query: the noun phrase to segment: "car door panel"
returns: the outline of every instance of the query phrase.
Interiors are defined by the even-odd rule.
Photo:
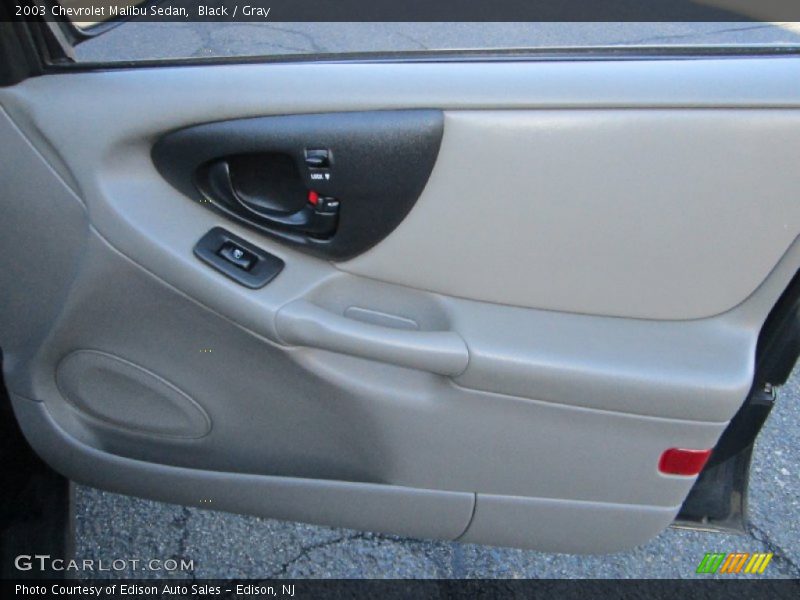
[[[468,527],[474,508],[474,494],[342,481],[242,474],[168,466],[155,461],[140,461],[105,452],[79,441],[65,432],[40,403],[14,396],[15,411],[27,438],[50,465],[79,482],[117,492],[185,505],[320,524],[388,532],[401,535],[455,539]]]
[[[713,444],[725,423],[694,422],[636,416],[478,392],[446,384],[445,377],[305,348],[284,352],[167,289],[108,249],[100,240],[91,240],[83,271],[75,284],[81,291],[69,300],[47,345],[54,364],[45,366],[34,398],[57,398],[48,408],[61,426],[74,436],[119,455],[201,469],[399,484],[431,489],[479,489],[495,493],[678,505],[688,485],[685,479],[654,477],[649,487],[629,476],[653,465],[667,439],[678,446]],[[59,386],[62,370],[78,348],[80,353],[93,348],[123,359],[163,378],[205,409],[211,419],[211,432],[197,440],[158,434],[161,414],[151,414],[149,429],[140,422],[123,427],[80,412]],[[86,381],[114,390],[114,376],[126,374],[98,359],[87,364]],[[597,465],[623,460],[631,468],[597,469]],[[102,391],[80,390],[89,402],[103,399]],[[556,460],[549,449],[563,446],[570,450]],[[108,285],[114,277],[122,277],[123,285]]]
[[[789,190],[799,187],[800,179],[792,158],[800,152],[800,114],[792,110],[552,110],[530,111],[448,111],[443,141],[435,171],[413,212],[383,244],[340,266],[349,272],[459,297],[565,312],[663,320],[704,318],[730,310],[754,291],[793,242],[800,223],[800,208]],[[782,227],[777,229],[771,215],[781,215]],[[752,236],[750,244],[741,244],[743,231]]]
[[[191,505],[398,533],[575,552],[611,551],[643,542],[671,523],[695,478],[661,474],[657,462],[666,448],[712,448],[751,388],[758,329],[800,264],[800,211],[790,195],[798,180],[789,163],[797,152],[800,90],[786,82],[799,72],[795,59],[743,59],[723,61],[545,63],[296,64],[135,69],[46,76],[1,91],[4,168],[14,218],[3,223],[1,285],[10,289],[21,276],[42,305],[33,311],[9,302],[0,313],[5,376],[21,426],[34,447],[55,467],[78,481],[113,490]],[[384,240],[354,259],[333,262],[301,251],[210,209],[200,193],[184,195],[163,177],[153,160],[153,146],[167,134],[199,124],[273,115],[333,113],[430,108],[444,113],[442,145],[426,187],[408,214]],[[194,257],[193,247],[213,227],[222,227],[284,261],[284,269],[260,290],[243,287]],[[33,270],[23,268],[26,244],[41,256]],[[297,82],[309,80],[325,93],[306,94]],[[375,219],[382,219],[381,198],[375,198]]]

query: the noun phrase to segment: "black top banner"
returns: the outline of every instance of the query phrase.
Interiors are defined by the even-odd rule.
[[[118,19],[164,22],[208,21],[223,22],[546,22],[772,22],[800,21],[800,0],[210,0],[203,2],[184,0],[47,0],[0,0],[10,3],[14,17],[21,20],[48,19],[64,19],[76,22],[101,22]]]

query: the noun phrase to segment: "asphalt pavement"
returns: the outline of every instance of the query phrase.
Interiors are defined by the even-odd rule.
[[[669,529],[648,544],[627,552],[601,556],[572,556],[484,546],[418,540],[226,514],[126,497],[76,486],[74,512],[76,558],[110,561],[116,558],[183,558],[193,561],[194,569],[183,576],[252,578],[293,577],[461,578],[466,577],[543,578],[694,577],[697,564],[707,552],[773,552],[775,556],[764,576],[800,578],[800,573],[800,373],[794,372],[757,443],[752,471],[748,535],[736,536]],[[77,47],[79,60],[119,60],[190,57],[431,49],[595,45],[798,44],[800,28],[797,24],[644,23],[532,24],[349,23],[241,24],[177,23],[150,24],[128,23]],[[144,576],[148,573],[119,571],[118,576]]]

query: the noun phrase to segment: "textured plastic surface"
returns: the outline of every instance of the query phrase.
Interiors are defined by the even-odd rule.
[[[653,537],[671,523],[680,507],[650,507],[631,505],[598,503],[536,498],[526,498],[477,494],[475,512],[469,528],[459,541],[470,543],[484,543],[533,549],[545,549],[550,552],[573,553],[596,553],[615,552],[629,549]]]
[[[90,350],[78,350],[67,355],[58,365],[56,371],[57,384],[63,396],[88,418],[99,420],[116,427],[142,433],[177,438],[199,438],[208,434],[211,429],[211,422],[205,411],[190,397],[177,387],[146,369],[111,354]]]
[[[448,111],[439,159],[428,185],[411,214],[381,245],[339,267],[353,273],[444,294],[489,302],[566,312],[652,319],[697,319],[725,312],[746,299],[761,283],[800,232],[800,204],[792,190],[800,189],[800,174],[793,157],[800,155],[800,110],[687,111],[663,110],[551,110],[547,111]]]
[[[290,245],[320,256],[341,259],[357,255],[377,243],[396,227],[408,213],[425,185],[433,167],[441,139],[443,118],[441,111],[417,110],[413,111],[383,111],[279,116],[234,120],[198,125],[165,135],[153,148],[153,159],[162,174],[183,193],[193,198],[198,195],[198,183],[208,198],[225,214],[249,224]],[[246,212],[236,211],[227,204],[215,201],[218,195],[208,189],[202,176],[197,180],[198,169],[212,161],[232,156],[249,155],[257,159],[260,153],[268,163],[276,155],[293,157],[307,189],[339,199],[341,205],[335,234],[322,239],[293,231],[292,227],[275,225]],[[315,170],[306,166],[307,148],[329,148],[333,157],[331,165],[319,179],[314,178]]]
[[[314,347],[450,376],[457,376],[466,369],[469,359],[469,353],[463,340],[457,333],[450,331],[413,331],[370,324],[332,313],[305,300],[296,300],[282,307],[276,317],[276,328],[281,339],[288,344]]]
[[[78,271],[88,229],[88,218],[81,200],[60,180],[4,112],[0,108],[0,173],[2,182],[0,232],[0,312],[0,341],[8,386],[25,387],[28,378],[23,374],[24,366],[36,353],[62,307],[69,288]]]
[[[697,166],[718,155],[723,144],[735,161],[759,148],[782,163],[791,156],[799,138],[793,131],[797,116],[790,108],[800,106],[800,91],[793,83],[800,74],[800,61],[795,58],[746,58],[735,60],[700,60],[403,64],[256,65],[102,72],[30,80],[2,93],[4,105],[18,108],[21,120],[34,120],[73,173],[78,174],[96,225],[139,261],[165,262],[137,232],[138,212],[151,216],[154,208],[186,216],[152,176],[131,179],[127,173],[150,173],[152,141],[167,131],[201,122],[283,112],[304,113],[439,106],[450,111],[469,109],[546,109],[554,137],[579,135],[570,147],[599,161],[588,169],[597,169],[612,158],[594,127],[613,117],[629,121],[618,135],[630,134],[625,149],[635,163],[654,156],[653,149],[663,143],[670,155]],[[637,235],[613,255],[625,265],[632,260],[636,270],[607,271],[608,263],[589,273],[589,279],[566,277],[563,282],[553,281],[552,274],[584,270],[600,253],[597,244],[587,244],[579,231],[563,235],[549,252],[553,262],[545,273],[546,284],[536,285],[537,306],[546,295],[553,310],[573,310],[593,314],[686,318],[709,315],[734,306],[764,278],[793,238],[791,227],[774,229],[765,209],[745,224],[750,235],[746,253],[739,242],[740,222],[736,210],[714,213],[714,206],[727,200],[717,191],[690,206],[697,218],[684,221],[698,228],[699,235],[678,235],[665,223],[653,238]],[[670,108],[667,115],[687,122],[665,128],[664,136],[639,149],[627,146],[640,135],[641,118],[626,114],[632,109]],[[637,211],[616,222],[610,218],[608,199],[574,207],[577,197],[569,200],[583,222],[596,222],[612,227],[648,210],[647,223],[656,223],[661,204],[637,198]],[[498,136],[513,136],[518,124],[510,122],[484,137],[486,123],[496,123],[497,111],[481,127],[478,142],[447,158],[447,163],[462,161]],[[652,295],[653,273],[675,274],[681,282],[683,268],[709,277],[693,278],[688,286],[667,287],[665,294]],[[575,158],[570,153],[559,169],[545,174],[547,182],[580,186]],[[791,164],[770,179],[765,172],[751,177],[772,186],[793,185],[796,171]],[[731,189],[736,199],[752,185],[749,168],[726,172],[742,184]],[[525,181],[534,172],[526,167],[516,178],[515,198],[520,189],[538,190],[539,181]],[[557,237],[562,227],[580,222],[543,220],[536,214],[535,223]],[[70,119],[62,119],[48,99],[63,96],[71,108]],[[298,94],[297,81],[312,81],[325,88],[325,94]],[[718,271],[706,268],[724,256],[736,256],[736,281],[726,261]],[[575,108],[589,109],[586,133],[572,117]],[[80,149],[73,147],[74,133],[80,131],[104,131],[102,136],[83,136]],[[660,196],[669,186],[655,190],[650,177],[626,189],[641,187]],[[517,269],[505,271],[530,292],[530,279]],[[631,174],[627,160],[611,163],[609,173]],[[474,141],[474,130],[461,118],[457,129]],[[454,207],[457,196],[450,191],[436,203]],[[713,121],[724,122],[729,135],[714,135]],[[736,247],[714,243],[716,234],[728,241],[735,235]],[[652,256],[660,248],[657,260],[644,265],[634,257]],[[449,171],[452,177],[472,177],[474,161],[467,172]],[[484,230],[494,241],[509,232]],[[105,163],[104,177],[86,176]],[[670,257],[696,258],[699,247],[702,259],[670,262]],[[709,121],[698,130],[691,115]],[[444,252],[440,256],[464,262],[462,257]],[[469,296],[485,297],[487,285]],[[610,176],[604,184],[613,186],[621,178]],[[538,244],[536,237],[526,236],[524,244]],[[718,181],[701,173],[698,182]],[[726,162],[715,160],[711,175]],[[485,209],[493,196],[480,198]],[[526,231],[531,223],[516,218]],[[475,238],[474,247],[480,247],[485,239]],[[598,232],[591,232],[587,240],[597,240]],[[136,195],[136,208],[126,197]],[[768,171],[770,161],[758,161]],[[598,241],[613,243],[613,236]]]
[[[466,529],[473,493],[528,508],[477,510],[468,539],[558,549],[570,538],[570,551],[616,549],[665,525],[690,488],[693,478],[661,476],[655,467],[665,447],[711,448],[748,391],[758,327],[800,264],[798,244],[780,257],[793,223],[791,210],[776,231],[777,212],[748,222],[748,260],[741,262],[741,278],[764,281],[735,308],[712,318],[672,321],[711,289],[719,302],[732,303],[744,289],[725,286],[730,269],[655,298],[618,292],[630,282],[612,275],[621,256],[594,274],[556,310],[538,310],[448,296],[345,273],[271,239],[233,225],[229,229],[279,257],[287,267],[269,286],[253,291],[220,276],[191,255],[197,239],[224,220],[170,186],[151,163],[152,143],[164,133],[199,123],[279,113],[442,107],[448,114],[445,137],[466,138],[497,123],[479,142],[488,147],[539,122],[558,150],[560,137],[579,139],[575,157],[589,155],[602,138],[617,139],[638,162],[647,158],[632,151],[645,112],[667,127],[662,140],[669,155],[692,130],[684,154],[718,176],[718,144],[734,129],[759,143],[767,130],[777,147],[793,148],[800,62],[793,59],[552,63],[264,65],[116,71],[43,77],[0,92],[0,101],[36,146],[35,151],[2,115],[4,161],[0,161],[10,219],[1,221],[0,288],[32,290],[30,299],[16,293],[0,316],[6,380],[30,410],[18,412],[27,434],[48,460],[94,485],[176,502],[198,502],[197,495],[213,492],[220,508],[419,535],[452,537]],[[135,363],[178,386],[207,412],[214,428],[203,438],[182,441],[128,431],[84,418],[58,393],[54,375],[59,361],[77,348],[99,348]],[[275,329],[280,308],[301,298],[337,316],[354,307],[415,322],[419,332],[456,331],[470,351],[469,367],[455,379],[337,352],[283,345]],[[576,237],[575,222],[594,222],[609,232],[613,196],[582,205],[575,219],[548,220],[565,253],[550,254],[548,276],[535,279],[501,261],[474,264],[473,298],[498,292],[485,287],[488,269],[502,272],[512,291],[534,283],[536,295],[575,287],[568,284],[579,258],[597,256],[599,232]],[[692,206],[703,235],[684,240],[685,223],[664,222],[660,237],[634,237],[630,254],[665,251],[649,268],[670,280],[668,262],[698,247],[716,257],[715,240],[741,228],[736,203],[720,207],[716,191]],[[503,226],[469,219],[476,247],[543,226],[524,210]],[[441,230],[441,249],[412,268],[419,272],[436,267],[460,234],[458,197],[449,193],[434,200],[451,211],[459,231]],[[545,183],[578,186],[584,159],[541,174]],[[646,191],[651,181],[621,162],[606,165],[610,181],[623,176]],[[646,226],[662,208],[644,195],[633,212]],[[438,157],[448,191],[460,186],[450,153]],[[296,84],[311,79],[325,86],[326,94],[298,94]],[[460,285],[461,272],[438,271],[437,286]],[[467,165],[491,181],[494,157]],[[794,170],[785,170],[767,184],[792,189]],[[26,266],[25,239],[36,242],[37,270]],[[518,174],[532,192],[537,189],[536,168]],[[636,315],[646,312],[666,319],[612,318],[597,313]],[[630,268],[635,290],[651,277]],[[537,207],[566,210],[531,195]],[[579,301],[590,314],[565,313]],[[479,145],[461,151],[480,158]],[[485,196],[486,207],[506,199]],[[86,212],[70,190],[80,190]],[[506,181],[487,182],[502,190]],[[523,244],[540,243],[528,234]]]
[[[625,550],[646,541],[669,525],[678,508],[491,495],[458,493],[346,482],[257,476],[179,468],[117,457],[81,443],[67,435],[49,416],[41,404],[15,396],[13,406],[31,444],[58,471],[79,482],[109,490],[189,505],[275,518],[387,532],[403,536],[455,539],[463,542],[513,546],[551,552],[595,553]]]
[[[679,504],[691,485],[691,479],[659,476],[655,465],[665,447],[711,447],[726,424],[679,419],[664,419],[570,406],[562,402],[543,402],[465,389],[438,375],[323,350],[283,347],[256,336],[176,292],[92,237],[89,241],[82,272],[45,348],[30,375],[31,399],[44,401],[56,422],[75,438],[116,455],[188,468],[276,476],[344,480],[434,489],[667,506]],[[75,348],[104,347],[168,380],[200,403],[214,424],[209,435],[189,443],[158,438],[147,439],[80,418],[52,384],[55,365]],[[418,319],[425,329],[433,327],[434,306]],[[281,281],[276,282],[252,294],[266,293]],[[108,285],[116,279],[125,285]]]
[[[212,508],[266,517],[385,532],[414,537],[430,536],[443,539],[454,539],[464,532],[472,515],[475,494],[425,490],[394,486],[311,479],[261,476],[171,467],[152,462],[127,459],[90,447],[71,438],[50,418],[43,404],[13,397],[14,409],[27,438],[52,467],[77,482],[117,492],[204,508]]]

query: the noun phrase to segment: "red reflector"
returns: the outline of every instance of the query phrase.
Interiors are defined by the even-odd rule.
[[[312,190],[310,190],[308,194],[308,201],[313,205],[317,205],[319,197],[318,193]]]
[[[712,450],[700,450],[676,448],[672,448],[665,451],[661,456],[659,463],[659,471],[666,474],[691,476],[699,474],[710,457]]]

